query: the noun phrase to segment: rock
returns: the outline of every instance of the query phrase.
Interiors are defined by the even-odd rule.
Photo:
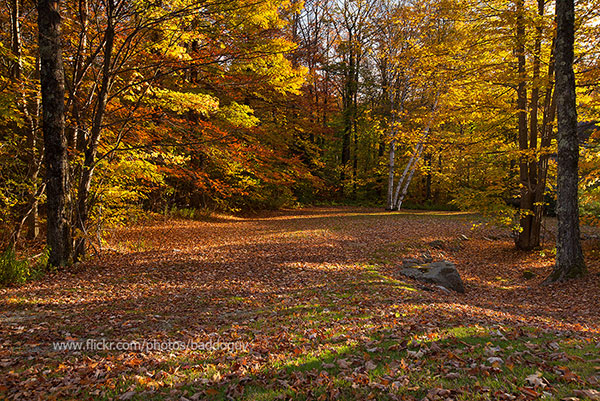
[[[463,293],[465,292],[464,285],[460,276],[455,266],[451,263],[443,261],[445,262],[436,262],[425,265],[428,267],[428,271],[423,275],[424,280],[437,284],[451,290]]]
[[[417,268],[413,267],[409,267],[407,268],[403,268],[400,273],[410,278],[421,280],[423,277],[424,273],[420,270]]]
[[[451,293],[449,292],[451,291],[446,288],[440,285],[436,285],[436,287],[444,292],[449,293]]]
[[[446,261],[441,262],[436,262],[414,267],[404,268],[399,272],[408,277],[413,279],[430,283],[441,286],[447,289],[462,293],[465,292],[464,284],[454,264]]]
[[[409,267],[413,267],[421,264],[422,263],[420,260],[413,258],[406,258],[402,260],[402,267],[406,268]]]

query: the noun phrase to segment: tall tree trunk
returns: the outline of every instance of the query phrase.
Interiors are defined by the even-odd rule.
[[[354,82],[355,56],[351,47],[349,56],[348,67],[343,97],[343,122],[344,126],[343,131],[341,162],[342,166],[341,177],[341,192],[343,197],[347,170],[351,155],[351,142],[352,136],[354,111],[353,113],[355,83]],[[350,36],[349,42],[350,46],[353,46],[352,36]]]
[[[424,147],[424,143],[428,139],[436,112],[437,112],[440,91],[439,88],[435,95],[435,99],[431,108],[431,112],[430,117],[415,149],[404,170],[402,175],[399,180],[396,187],[392,202],[392,210],[400,210],[403,201],[406,195],[416,167],[420,159],[421,153]]]
[[[395,162],[396,140],[393,138],[395,134],[395,131],[392,131],[392,138],[390,142],[389,159],[389,175],[388,180],[387,201],[386,210],[393,210],[393,199],[395,167]]]
[[[20,80],[22,73],[22,54],[21,49],[20,16],[20,5],[19,0],[11,0],[10,5],[11,38],[11,48],[13,55],[15,58],[11,63],[10,74],[13,79]]]
[[[400,196],[400,192],[402,189],[405,181],[414,163],[420,148],[422,142],[419,142],[407,164],[404,170],[397,183],[392,200],[392,206],[391,210],[399,210],[397,206],[398,204],[398,200]]]
[[[553,273],[549,276],[549,281],[559,281],[583,275],[586,271],[580,240],[578,193],[578,171],[579,145],[577,129],[576,95],[575,90],[575,78],[573,69],[574,47],[574,0],[556,0],[556,9],[557,30],[556,41],[556,79],[558,130],[557,211],[558,222],[556,263]]]
[[[49,264],[53,266],[62,266],[69,263],[71,255],[71,240],[67,209],[69,188],[66,138],[64,132],[65,125],[64,112],[65,107],[64,98],[65,91],[64,82],[64,70],[62,58],[61,31],[61,22],[59,0],[38,0],[38,13],[39,44],[40,60],[40,77],[42,101],[42,125],[44,140],[44,151],[46,170],[47,213],[47,242],[50,249]]]
[[[29,127],[24,127],[27,144],[27,153],[25,161],[29,168],[28,178],[32,186],[28,198],[27,210],[24,216],[24,220],[17,225],[13,239],[16,244],[19,240],[21,230],[24,225],[28,226],[27,237],[30,239],[36,239],[39,234],[38,215],[38,176],[40,168],[40,164],[37,155],[37,124],[29,112],[24,85],[22,80],[23,68],[21,27],[20,20],[21,16],[19,0],[11,0],[10,5],[10,17],[11,49],[14,59],[11,63],[10,74],[11,78],[17,83],[20,89],[20,96],[17,106],[24,115]]]
[[[515,39],[518,75],[517,95],[518,135],[519,148],[521,153],[519,164],[520,190],[520,208],[519,212],[520,226],[520,231],[516,241],[516,246],[520,249],[527,250],[531,249],[537,245],[531,241],[531,236],[533,196],[532,186],[529,168],[529,156],[528,154],[529,144],[527,118],[527,94],[526,79],[527,81],[525,50],[525,43],[526,37],[524,17],[524,0],[516,0],[516,24]],[[537,124],[537,120],[531,124]]]
[[[103,121],[104,116],[111,84],[111,77],[112,59],[115,33],[113,9],[114,11],[114,0],[108,0],[108,10],[107,27],[105,33],[105,41],[102,79],[98,95],[98,99],[94,113],[89,139],[84,154],[84,161],[78,189],[78,194],[75,227],[79,230],[79,236],[77,239],[75,249],[75,258],[78,259],[85,255],[87,248],[87,241],[89,237],[87,223],[88,223],[90,208],[90,196],[91,183],[93,176],[97,152],[101,134]]]
[[[518,248],[528,250],[539,246],[540,240],[541,225],[543,213],[543,195],[545,187],[546,172],[540,170],[540,166],[547,166],[547,162],[540,164],[538,158],[542,155],[536,156],[538,146],[538,118],[540,90],[539,86],[541,59],[541,48],[543,32],[542,18],[544,14],[545,0],[538,0],[538,13],[539,19],[536,23],[536,33],[533,54],[532,86],[530,104],[529,137],[529,153],[527,157],[527,167],[522,155],[520,166],[521,187],[520,222],[521,231],[516,242]],[[517,36],[517,49],[519,60],[519,75],[521,80],[525,79],[525,65],[524,53],[521,58],[524,47],[525,33],[522,19],[518,19]],[[527,130],[522,127],[523,121],[519,114],[519,143],[521,151],[525,151]],[[524,101],[519,97],[519,105],[526,102],[526,90],[524,96]],[[520,10],[522,15],[523,7],[521,3]],[[553,71],[551,66],[549,70],[549,74]],[[546,134],[542,130],[542,137]],[[544,120],[548,115],[544,114]],[[549,111],[545,108],[544,113]],[[522,36],[520,41],[518,36]],[[547,127],[543,125],[543,130]]]
[[[358,107],[357,90],[355,90],[353,94],[352,106],[353,114],[352,118],[353,134],[353,147],[352,182],[352,195],[355,200],[357,196],[358,154]],[[359,82],[358,81],[356,76],[355,82]]]
[[[429,133],[429,128],[427,134],[424,138],[422,142],[417,146],[417,149],[413,159],[413,163],[410,165],[410,169],[409,174],[404,183],[401,194],[397,199],[395,203],[395,210],[400,210],[402,206],[403,201],[407,195],[408,189],[420,158],[421,153],[424,147],[424,141],[426,140]],[[399,185],[400,188],[400,182]]]
[[[81,118],[82,102],[79,95],[79,91],[86,74],[85,61],[87,56],[87,52],[89,13],[89,7],[88,0],[78,0],[79,34],[78,45],[73,68],[71,85],[66,85],[69,91],[69,95],[67,101],[67,109],[71,102],[71,112],[73,123],[68,136],[68,145],[70,149],[75,148],[78,152],[83,152],[85,147],[85,141],[88,128],[85,121]],[[76,172],[72,172],[72,176],[75,176]]]
[[[555,66],[554,49],[555,41],[553,38],[552,49],[548,67],[548,77],[546,89],[544,97],[543,114],[541,129],[541,133],[540,150],[537,165],[537,184],[535,189],[534,210],[534,218],[532,226],[532,235],[540,239],[542,221],[544,212],[544,200],[547,178],[549,154],[549,149],[552,137],[556,112],[556,92],[554,89],[554,70]]]

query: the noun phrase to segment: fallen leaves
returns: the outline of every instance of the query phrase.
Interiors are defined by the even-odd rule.
[[[589,390],[576,390],[574,391],[575,395],[594,401],[596,401],[600,400],[600,391],[592,389],[587,389]]]
[[[583,313],[576,308],[577,304],[600,305],[597,276],[571,283],[567,289],[557,285],[540,288],[534,283],[549,266],[546,259],[514,251],[510,238],[492,242],[484,240],[485,233],[470,232],[467,218],[461,215],[389,214],[361,209],[333,208],[281,213],[274,217],[203,222],[166,223],[118,230],[112,240],[150,237],[157,246],[145,252],[114,254],[90,262],[78,272],[65,272],[19,288],[0,289],[0,397],[28,400],[37,398],[75,399],[79,398],[130,399],[162,398],[198,400],[209,398],[254,399],[269,392],[280,398],[333,399],[339,397],[359,399],[469,399],[469,393],[503,401],[565,396],[595,399],[599,383],[597,348],[600,325],[598,310],[590,306]],[[56,352],[49,347],[52,341],[104,338],[118,340],[207,340],[211,335],[252,343],[250,352]],[[423,252],[455,262],[469,287],[466,295],[420,290],[397,276],[399,260]],[[427,244],[441,238],[453,239],[468,235],[459,252],[428,248]],[[537,274],[524,284],[520,271],[526,267]]]
[[[539,388],[543,389],[547,385],[545,380],[543,377],[541,372],[537,372],[534,374],[530,375],[525,378],[526,383],[530,386],[536,389]]]

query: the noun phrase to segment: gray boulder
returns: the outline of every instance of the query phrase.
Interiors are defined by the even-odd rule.
[[[446,261],[435,262],[413,267],[405,267],[399,272],[403,275],[413,279],[441,286],[448,289],[461,293],[465,292],[464,284],[454,264]]]
[[[414,258],[404,258],[402,261],[402,267],[405,268],[413,267],[419,265],[423,263],[421,260]]]

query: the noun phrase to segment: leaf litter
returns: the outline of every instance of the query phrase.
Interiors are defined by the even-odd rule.
[[[600,282],[597,253],[588,252],[589,277],[564,284],[540,285],[552,267],[550,252],[516,252],[508,231],[497,228],[471,229],[478,216],[460,213],[422,212],[383,213],[375,209],[338,207],[284,211],[251,218],[218,218],[207,222],[175,220],[113,230],[108,241],[113,251],[75,267],[18,288],[0,289],[0,397],[25,400],[38,399],[323,399],[464,400],[597,399],[600,388]],[[455,294],[407,280],[399,274],[402,259],[423,254],[455,263],[466,284],[467,294]],[[88,349],[64,351],[52,349],[52,342],[119,341],[216,341],[249,343],[248,350],[175,350],[127,351]],[[598,246],[591,240],[583,243],[587,251]],[[132,251],[122,244],[147,244]],[[523,279],[523,271],[533,272],[533,279]]]

